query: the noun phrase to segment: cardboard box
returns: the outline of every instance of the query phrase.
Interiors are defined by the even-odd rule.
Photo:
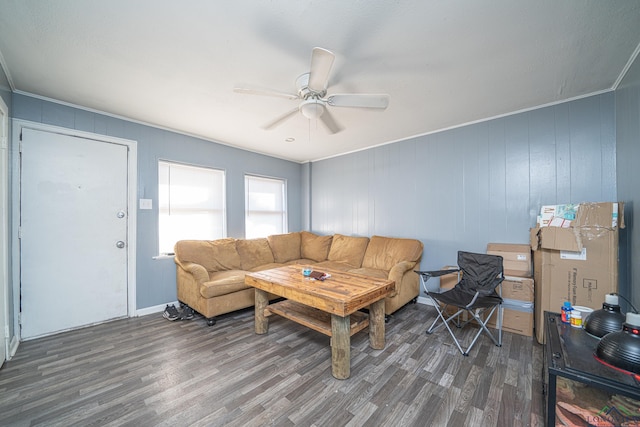
[[[503,324],[502,328],[503,332],[510,332],[525,336],[532,336],[533,334],[534,317],[533,308],[533,303],[524,306],[514,305],[509,305],[509,301],[505,301],[503,313]],[[487,324],[488,327],[496,329],[497,319],[497,311],[492,318]]]
[[[502,283],[501,294],[503,298],[503,331],[510,332],[526,336],[533,336],[534,314],[534,279],[530,278],[507,276]],[[497,321],[497,312],[487,324],[487,326],[495,329]]]
[[[503,256],[503,261],[504,273],[509,276],[524,277],[532,277],[532,267],[531,246],[528,244],[515,244],[489,243],[486,250],[487,254]]]
[[[527,278],[511,276],[505,276],[505,279],[502,283],[501,296],[506,300],[513,300],[530,303],[533,303],[534,299],[534,278]]]
[[[597,309],[601,308],[605,294],[618,291],[618,227],[624,227],[621,203],[586,203],[579,206],[573,226],[567,228],[547,227],[531,229],[531,245],[533,252],[535,291],[535,306],[534,315],[536,338],[541,344],[545,343],[543,317],[544,311],[559,312],[564,301],[569,301],[573,305],[579,305]]]

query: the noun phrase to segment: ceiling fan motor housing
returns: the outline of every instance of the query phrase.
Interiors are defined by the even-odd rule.
[[[298,90],[298,94],[301,99],[305,100],[311,98],[323,98],[326,94],[326,90],[319,92],[313,90],[309,88],[308,83],[309,85],[309,79],[310,73],[305,73],[301,75],[296,79],[296,86]]]

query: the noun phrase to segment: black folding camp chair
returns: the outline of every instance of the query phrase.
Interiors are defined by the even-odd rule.
[[[415,271],[420,275],[424,290],[431,299],[438,315],[427,331],[428,335],[445,326],[454,340],[457,347],[463,355],[467,356],[483,331],[489,336],[496,346],[502,346],[502,334],[503,300],[500,294],[500,285],[504,279],[503,264],[503,258],[499,256],[458,251],[458,268],[454,269],[434,271]],[[458,271],[459,280],[455,287],[441,293],[428,290],[426,283],[432,277],[438,277]],[[449,325],[451,322],[460,329],[472,321],[476,322],[480,327],[469,346],[465,350]],[[486,326],[497,310],[497,338]],[[448,306],[457,308],[456,312],[450,316],[446,318]],[[461,318],[464,313],[468,314],[468,319],[463,322]]]

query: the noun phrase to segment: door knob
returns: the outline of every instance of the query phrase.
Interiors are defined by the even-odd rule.
[[[119,248],[124,248],[125,246],[125,242],[123,241],[117,241],[116,243],[116,247]]]

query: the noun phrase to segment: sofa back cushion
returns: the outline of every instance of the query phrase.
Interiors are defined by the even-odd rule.
[[[301,258],[308,259],[318,262],[327,260],[328,253],[331,246],[333,236],[321,236],[307,231],[303,231],[300,233],[301,241]]]
[[[301,250],[300,252],[301,241],[300,232],[294,232],[285,234],[267,236],[267,239],[270,246],[276,263],[285,263],[289,261],[296,260],[301,258]]]
[[[268,242],[266,238],[256,238],[258,239],[237,240],[236,244],[237,250],[240,256],[241,260],[242,269],[248,271],[258,266],[269,264],[274,262],[274,257]]]
[[[343,262],[355,268],[360,268],[369,241],[369,237],[361,237],[347,236],[339,234],[334,234],[327,259],[331,261],[336,261]]]
[[[402,261],[416,262],[420,260],[423,252],[423,245],[421,241],[414,239],[395,238],[376,236],[372,236],[364,256],[362,263],[362,267],[389,271],[393,266]]]
[[[226,238],[212,241],[202,240],[186,240],[178,241],[174,248],[177,259],[181,262],[190,262],[202,265],[210,272],[241,269],[241,263],[240,256],[236,249],[236,239],[230,238]]]

